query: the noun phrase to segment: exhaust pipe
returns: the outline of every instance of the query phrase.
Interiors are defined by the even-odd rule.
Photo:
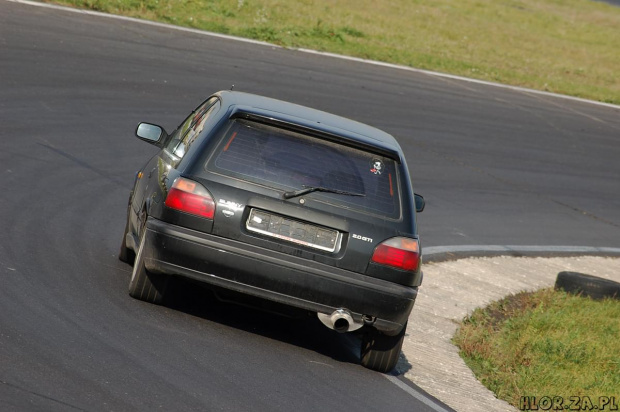
[[[334,330],[340,333],[354,331],[362,327],[365,324],[361,323],[355,322],[350,312],[345,309],[340,308],[336,310],[331,314],[317,313],[318,318],[323,324],[329,328]]]

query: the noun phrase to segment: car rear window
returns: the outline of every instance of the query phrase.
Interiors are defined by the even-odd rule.
[[[352,196],[322,192],[315,192],[303,196],[339,207],[349,208],[390,217],[398,217],[400,213],[398,191],[398,182],[394,160],[386,157],[329,141],[269,125],[241,119],[235,119],[230,121],[218,148],[207,164],[209,170],[251,182],[282,190],[289,191],[312,187],[320,187],[364,195]]]

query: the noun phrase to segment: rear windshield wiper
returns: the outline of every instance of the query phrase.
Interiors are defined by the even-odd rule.
[[[292,198],[313,192],[325,192],[338,194],[350,196],[356,196],[365,197],[366,195],[362,193],[357,193],[327,188],[323,187],[319,187],[309,186],[303,185],[304,189],[300,189],[298,190],[285,192],[283,195],[283,199],[288,199]]]

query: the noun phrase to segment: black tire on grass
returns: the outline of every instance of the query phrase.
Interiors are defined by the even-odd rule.
[[[596,299],[613,298],[620,299],[620,283],[607,279],[581,273],[564,271],[559,273],[556,278],[555,287],[556,290],[561,289],[569,293],[578,294]]]

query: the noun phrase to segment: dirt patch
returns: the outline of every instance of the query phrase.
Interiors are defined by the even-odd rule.
[[[518,316],[539,306],[541,302],[532,298],[535,292],[518,292],[520,293],[509,295],[499,301],[493,303],[485,309],[483,309],[485,321],[493,330],[498,330],[507,319]]]

